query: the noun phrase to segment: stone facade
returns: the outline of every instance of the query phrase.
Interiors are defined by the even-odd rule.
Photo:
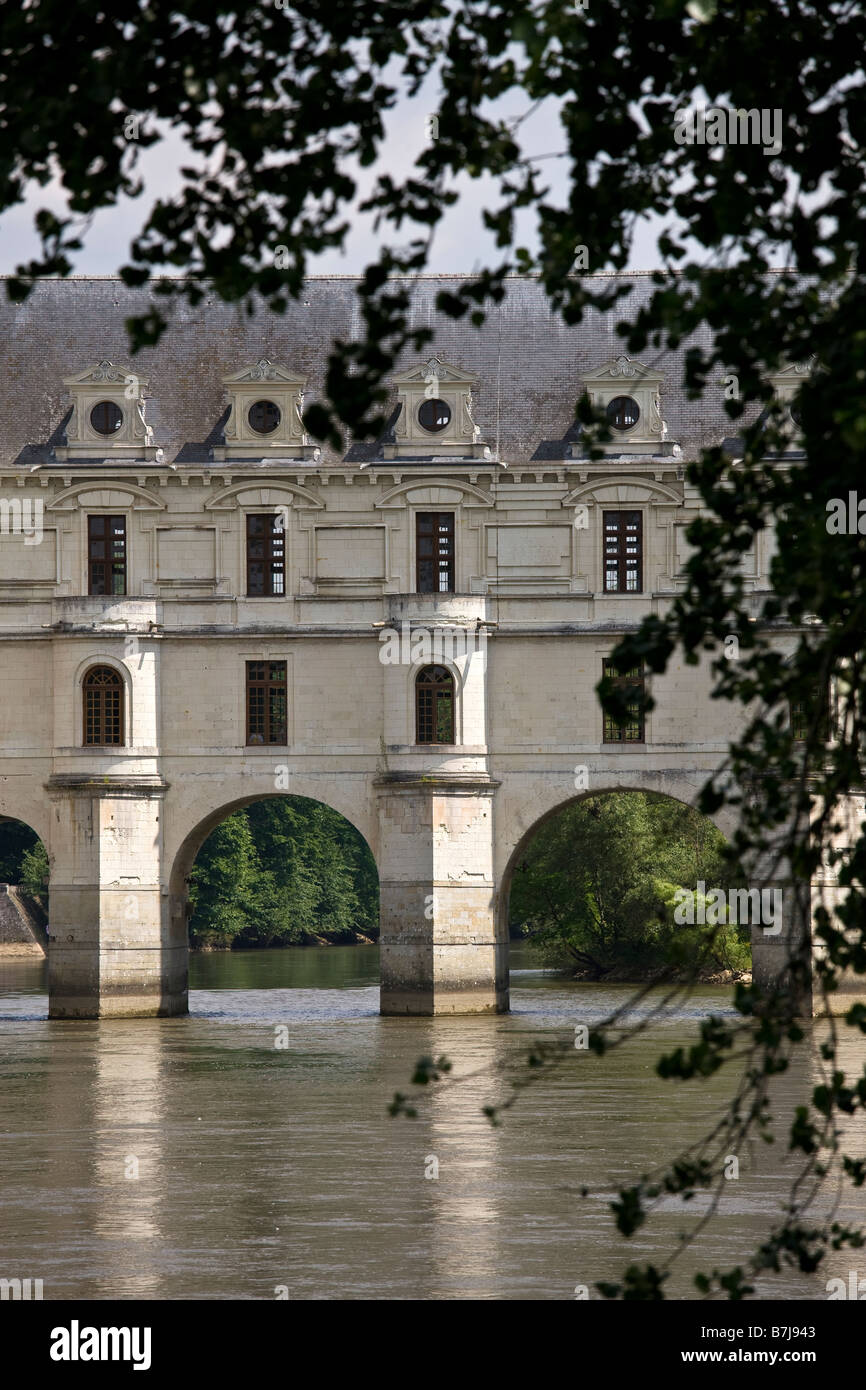
[[[41,283],[26,303],[0,307],[4,345],[0,405],[0,815],[26,820],[44,840],[51,860],[50,1011],[55,1018],[183,1013],[187,1007],[187,876],[204,838],[234,807],[286,792],[317,798],[346,816],[367,839],[379,868],[382,896],[382,1010],[399,1014],[507,1009],[507,894],[514,862],[540,822],[579,794],[634,788],[691,801],[736,732],[737,711],[709,699],[709,672],[676,659],[651,685],[656,701],[640,743],[607,743],[594,688],[618,639],[648,612],[664,613],[682,585],[686,527],[700,507],[683,469],[701,443],[728,433],[721,391],[696,404],[681,394],[679,353],[630,364],[606,320],[569,330],[551,317],[535,282],[517,279],[483,331],[435,317],[434,296],[449,280],[423,277],[415,288],[417,316],[438,329],[432,354],[395,372],[392,419],[382,439],[335,453],[304,436],[299,412],[321,391],[330,340],[353,331],[353,281],[316,279],[283,320],[262,312],[249,318],[216,300],[178,309],[161,344],[129,365],[123,323],[144,297],[109,279]],[[632,441],[591,462],[572,419],[584,382],[600,402],[639,398],[640,420]],[[285,663],[285,731],[276,745],[247,742],[247,663]],[[640,592],[605,592],[605,512],[640,514],[643,552]],[[454,678],[453,742],[417,743],[415,678],[431,658]],[[85,679],[95,666],[116,674],[123,692],[121,742],[85,745]],[[448,591],[419,593],[418,514],[453,515],[453,570]],[[247,517],[278,516],[284,566],[279,594],[249,592]],[[92,593],[90,518],[123,519],[123,593]],[[743,565],[756,609],[765,593],[774,539],[764,532]],[[778,970],[782,944],[758,941],[758,973]],[[648,292],[647,277],[632,277],[635,302]]]

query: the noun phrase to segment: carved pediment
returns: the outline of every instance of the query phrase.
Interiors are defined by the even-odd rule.
[[[103,360],[75,375],[64,379],[63,384],[68,388],[98,384],[111,384],[125,386],[136,383],[140,386],[147,386],[148,382],[137,373],[133,373],[129,368],[115,364],[108,360]]]
[[[663,374],[626,355],[622,354],[611,359],[598,368],[583,375],[583,382],[588,383],[607,381],[621,383],[642,383],[646,382],[661,383],[664,379]]]
[[[772,382],[787,383],[798,386],[802,383],[803,379],[811,376],[814,372],[817,365],[817,355],[814,355],[802,362],[792,362],[777,372],[769,374],[767,379]]]
[[[302,389],[306,380],[305,376],[294,373],[280,363],[263,358],[255,364],[245,367],[239,371],[223,378],[223,384],[229,389],[235,385],[254,385],[266,382],[280,383]]]
[[[471,385],[478,381],[477,375],[449,363],[434,355],[425,362],[395,375],[392,379],[397,388],[422,383],[428,384],[433,376],[437,376],[440,382],[457,385]]]

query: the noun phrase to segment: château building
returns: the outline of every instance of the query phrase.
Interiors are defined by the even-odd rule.
[[[721,380],[695,401],[682,392],[682,352],[628,358],[613,328],[650,293],[649,276],[633,275],[617,312],[569,328],[551,314],[539,283],[516,276],[481,330],[436,314],[435,297],[457,277],[421,276],[414,288],[414,319],[436,329],[430,351],[395,371],[383,437],[335,452],[305,434],[302,410],[322,395],[331,340],[359,332],[354,279],[314,278],[283,318],[205,298],[195,307],[178,302],[159,346],[130,358],[124,322],[148,301],[113,277],[41,281],[23,304],[2,303],[0,422],[0,815],[24,820],[43,838],[51,859],[50,1010],[57,1017],[185,1012],[187,1005],[187,877],[204,838],[233,809],[264,796],[292,793],[314,798],[343,813],[370,843],[381,879],[382,1009],[393,1014],[506,1009],[508,885],[523,848],[543,820],[578,795],[623,789],[661,793],[691,803],[737,731],[738,709],[710,699],[710,669],[675,658],[651,683],[656,708],[621,725],[603,718],[594,690],[619,639],[648,613],[664,613],[682,587],[687,528],[701,507],[685,468],[702,445],[731,435]],[[593,460],[575,423],[575,402],[585,388],[609,417],[612,439]],[[757,613],[767,590],[774,540],[768,529],[744,558],[745,583]],[[769,979],[781,970],[789,942],[755,933],[755,964]],[[782,399],[795,394],[805,368],[794,364],[773,382]],[[635,694],[644,674],[617,673]]]

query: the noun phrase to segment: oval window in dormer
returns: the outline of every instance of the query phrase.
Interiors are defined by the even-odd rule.
[[[251,428],[259,434],[269,434],[276,430],[280,423],[281,417],[280,408],[271,400],[258,400],[251,405],[248,412],[248,421]]]
[[[123,413],[115,402],[105,400],[94,405],[90,413],[90,422],[94,430],[101,435],[108,436],[114,434],[123,425]]]
[[[627,396],[617,396],[608,403],[606,412],[609,423],[616,429],[620,431],[628,431],[636,425],[640,417],[640,409],[636,400]]]
[[[451,421],[452,413],[450,408],[446,402],[440,399],[425,399],[421,404],[418,411],[418,420],[423,428],[431,432],[438,432],[446,428]]]

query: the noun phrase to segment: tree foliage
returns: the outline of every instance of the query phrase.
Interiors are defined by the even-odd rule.
[[[760,397],[766,365],[846,347],[849,337],[832,331],[856,311],[863,183],[860,145],[866,100],[862,84],[848,80],[866,38],[866,17],[857,5],[770,1],[757,8],[726,0],[699,13],[684,0],[616,0],[578,10],[555,0],[447,7],[439,0],[359,0],[353,6],[225,4],[120,1],[108,9],[90,0],[71,9],[59,0],[41,1],[4,14],[0,92],[0,209],[59,175],[69,201],[69,215],[37,214],[41,251],[8,285],[14,297],[26,295],[36,274],[66,274],[92,213],[140,190],[139,153],[174,130],[191,149],[177,196],[159,199],[134,240],[123,276],[129,285],[153,284],[154,300],[131,324],[134,346],[158,340],[172,296],[200,300],[205,284],[230,301],[260,296],[278,313],[301,294],[308,256],[344,242],[361,170],[374,165],[385,136],[385,115],[402,97],[435,92],[436,136],[423,142],[405,177],[382,168],[362,204],[379,218],[384,245],[360,286],[362,335],[334,347],[328,381],[330,403],[313,411],[310,427],[324,434],[343,424],[359,435],[379,430],[383,380],[401,347],[430,341],[431,329],[411,323],[410,287],[388,278],[424,269],[435,227],[456,197],[457,177],[485,178],[491,191],[484,218],[502,257],[438,301],[443,312],[480,321],[513,269],[539,274],[557,311],[576,324],[588,306],[612,310],[627,286],[572,275],[576,244],[587,247],[591,271],[624,269],[638,220],[652,213],[668,217],[656,292],[625,335],[631,348],[682,339],[704,321],[712,328],[712,347],[693,351],[687,377],[697,391],[718,362],[738,373],[743,400]],[[734,108],[780,109],[784,121],[782,148],[773,159],[760,143],[717,146],[675,143],[676,114],[698,97]],[[560,146],[549,153],[568,167],[568,197],[559,205],[544,180],[545,159],[528,155],[519,140],[520,117],[501,114],[504,99],[520,99],[526,112],[547,101],[559,114]],[[534,213],[539,251],[516,244],[517,213]],[[782,259],[794,269],[767,282],[767,268]],[[414,233],[398,247],[388,236],[407,227]],[[158,275],[166,267],[183,273],[179,282]],[[688,257],[691,244],[714,254]],[[78,55],[70,82],[69,49]]]
[[[378,873],[368,845],[351,824],[331,808],[305,797],[284,797],[257,802],[233,814],[213,830],[199,852],[190,877],[191,924],[190,935],[192,945],[229,946],[277,946],[317,939],[349,941],[378,935],[379,899]],[[0,880],[18,884],[29,895],[48,897],[49,863],[45,847],[34,831],[20,821],[0,821]]]
[[[25,893],[43,898],[47,901],[49,884],[49,862],[46,850],[41,840],[37,839],[35,844],[24,851],[21,861],[20,874],[20,884]]]
[[[199,851],[190,879],[190,898],[193,910],[190,928],[192,944],[267,946],[300,943],[313,938],[351,941],[358,935],[378,934],[378,876],[367,844],[346,820],[326,806],[306,798],[292,797],[264,800],[232,814],[213,831]]]
[[[41,897],[47,904],[49,883],[49,861],[45,846],[34,831],[25,823],[14,820],[0,821],[0,881],[19,885],[27,895]]]
[[[0,821],[0,882],[20,883],[24,856],[36,846],[41,843],[35,831],[23,822],[15,820]]]
[[[723,856],[723,838],[708,819],[674,800],[623,792],[576,802],[548,821],[535,836],[515,870],[509,904],[511,918],[548,959],[599,979],[613,971],[629,973],[699,964],[701,969],[743,971],[749,967],[748,929],[687,927],[674,922],[674,899],[678,888],[694,894],[700,881],[726,891],[735,881],[734,868]]]

